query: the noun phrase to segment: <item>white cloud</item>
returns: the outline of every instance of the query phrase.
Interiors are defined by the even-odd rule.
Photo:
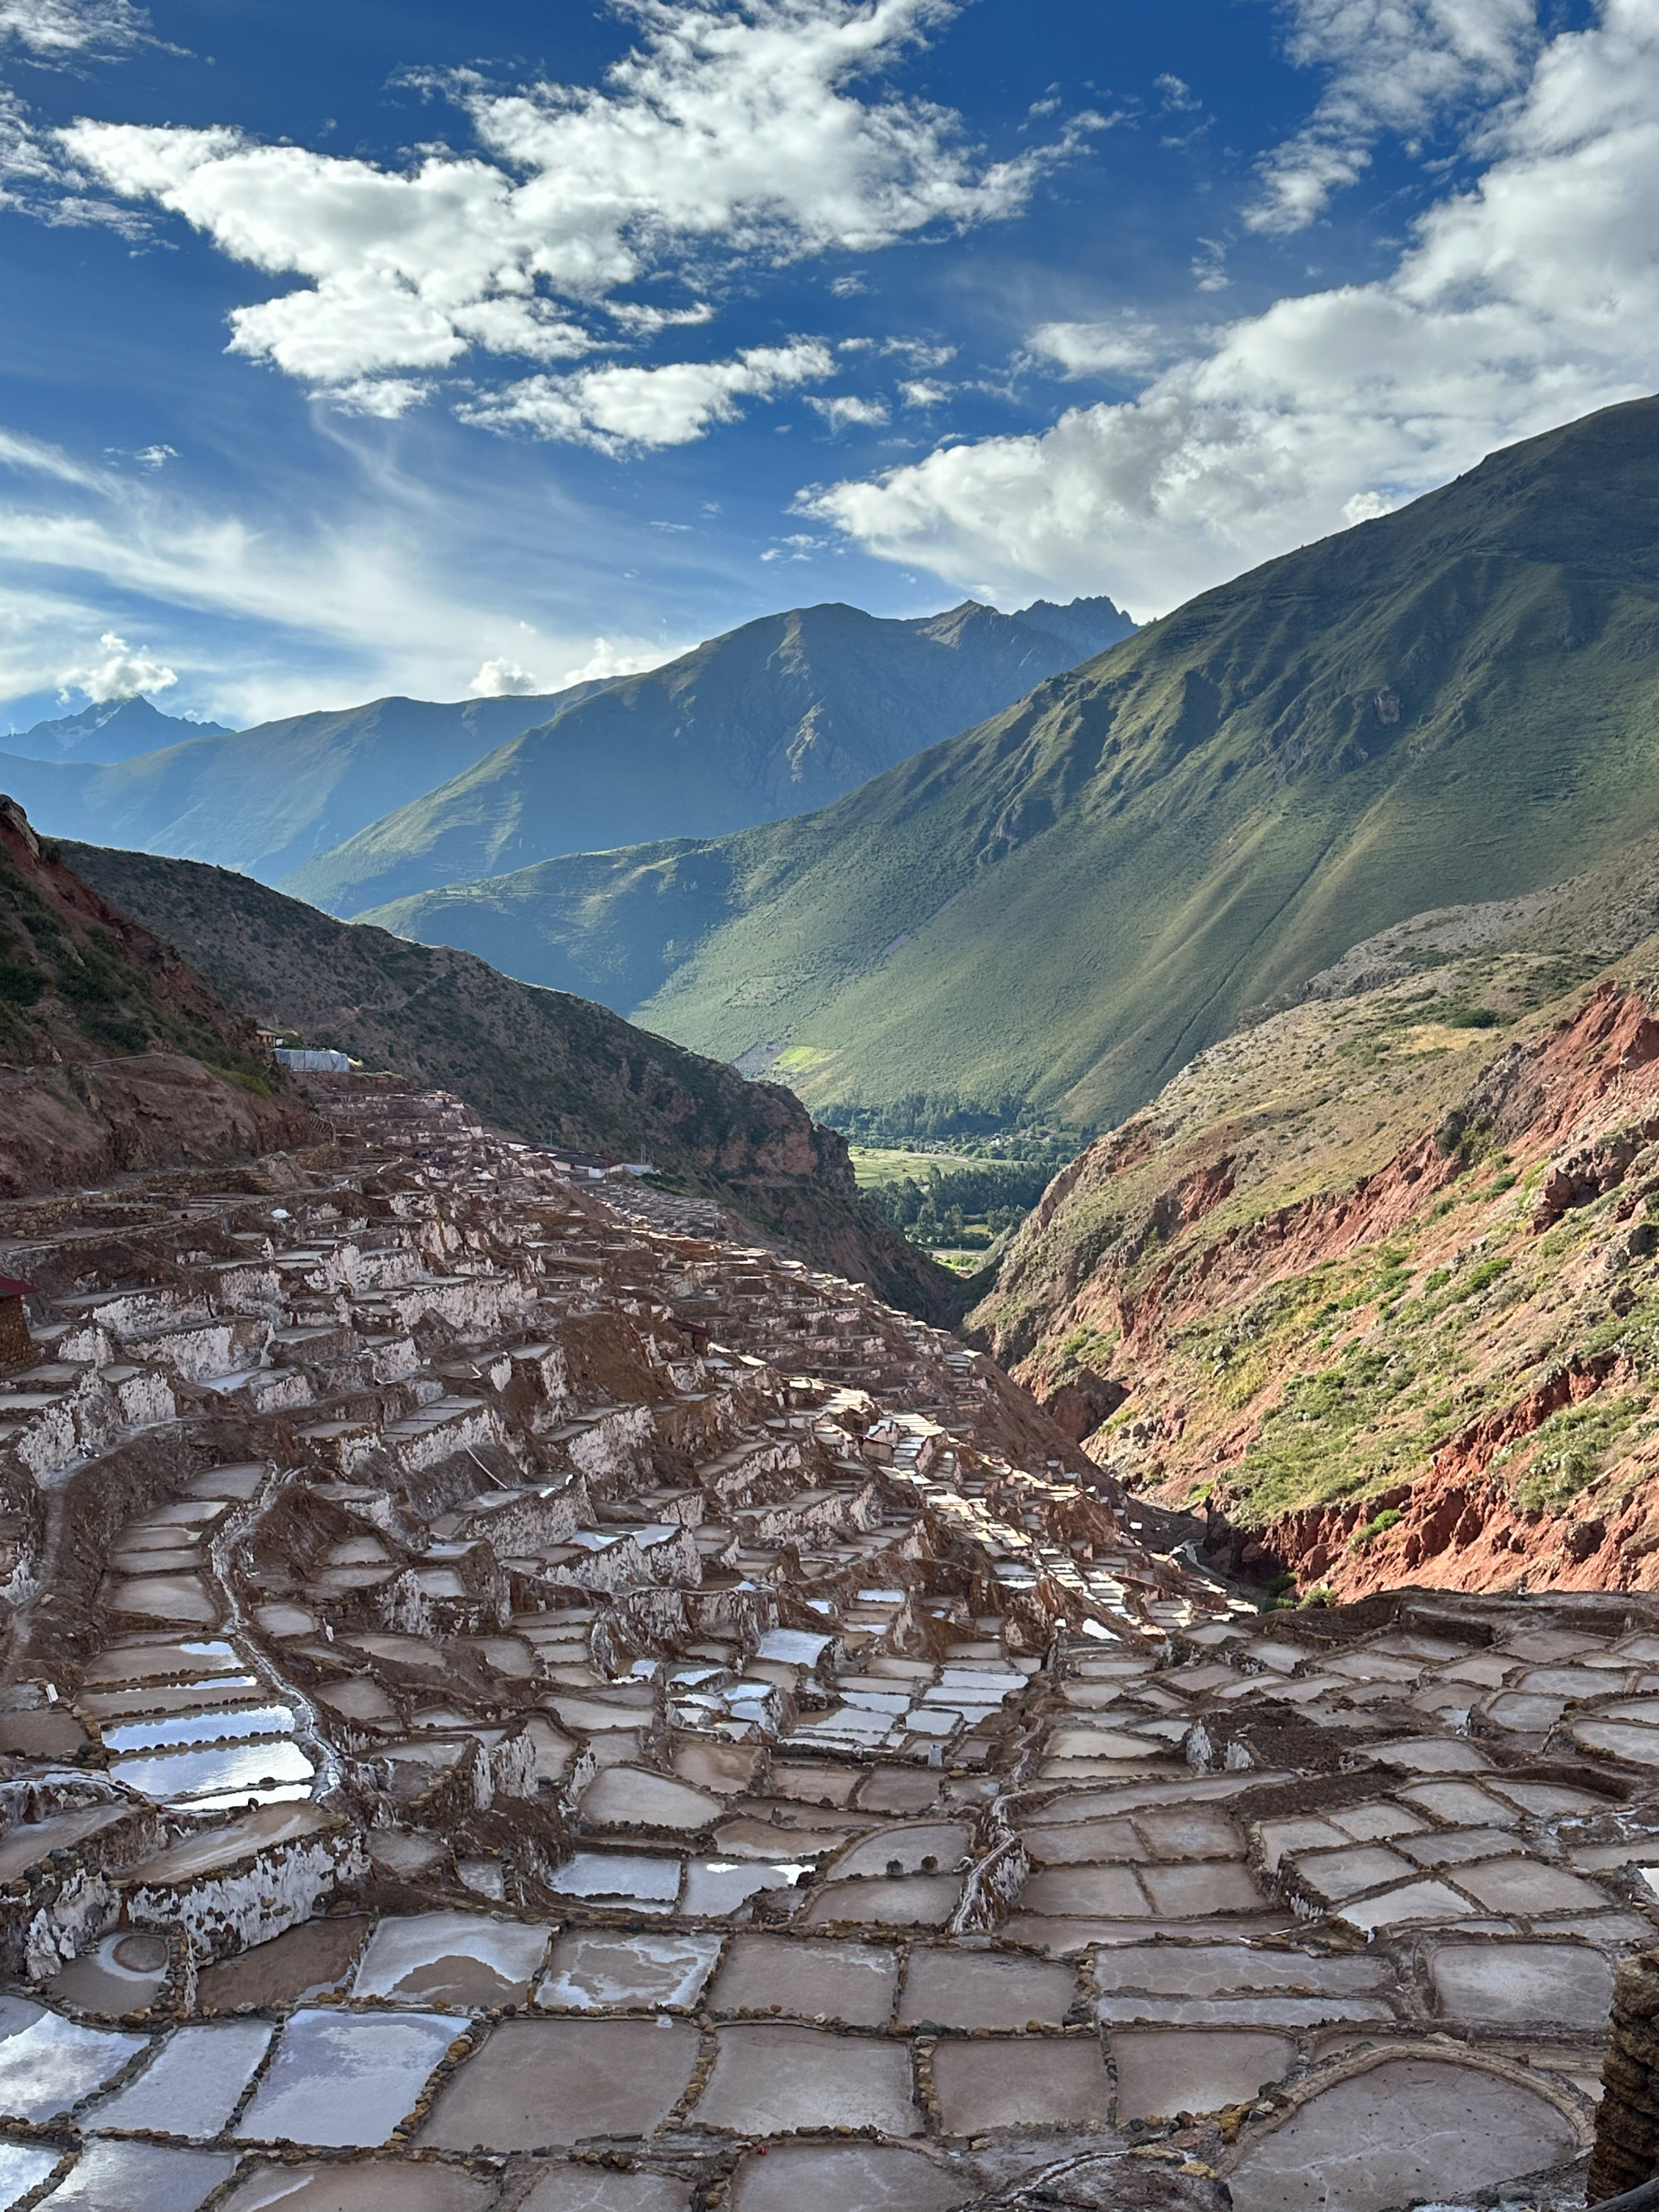
[[[653,336],[665,328],[699,326],[713,320],[714,310],[708,301],[698,302],[683,309],[666,309],[647,304],[611,301],[605,302],[605,313],[623,329],[640,336]]]
[[[592,640],[592,649],[585,663],[566,671],[559,681],[561,689],[585,682],[602,681],[651,670],[689,650],[689,644],[665,647],[639,640],[611,641],[599,635]]]
[[[1200,251],[1193,257],[1190,265],[1196,289],[1200,292],[1213,292],[1226,289],[1231,282],[1225,268],[1226,247],[1222,241],[1202,238],[1198,241]]]
[[[614,455],[688,443],[702,436],[713,424],[738,420],[740,398],[768,398],[785,389],[832,374],[835,363],[828,348],[817,340],[799,340],[783,347],[748,349],[727,362],[674,363],[655,368],[615,364],[560,377],[534,376],[460,410],[463,419],[495,429],[522,428],[543,438],[582,443]]]
[[[1357,495],[1390,505],[1466,470],[1490,449],[1653,388],[1659,351],[1659,0],[1609,0],[1596,26],[1558,36],[1539,56],[1523,94],[1492,120],[1486,173],[1425,216],[1387,279],[1290,298],[1217,332],[1211,349],[1170,365],[1131,403],[1073,408],[1044,434],[957,444],[881,476],[803,495],[804,512],[838,525],[869,550],[971,588],[1109,591],[1142,613],[1169,606],[1248,565],[1341,526]]]
[[[1288,0],[1291,23],[1286,50],[1294,64],[1327,72],[1329,82],[1307,125],[1261,162],[1261,192],[1245,218],[1252,228],[1284,234],[1304,228],[1322,213],[1334,191],[1354,182],[1368,167],[1376,141],[1386,133],[1410,137],[1475,102],[1488,101],[1513,92],[1522,83],[1538,42],[1535,0]]]
[[[469,113],[483,155],[429,152],[404,173],[289,145],[261,145],[238,131],[80,121],[62,135],[70,158],[116,194],[176,212],[236,260],[310,284],[234,311],[232,348],[316,384],[343,383],[386,371],[441,371],[472,349],[549,361],[573,356],[596,343],[574,316],[655,275],[690,275],[709,249],[775,264],[831,250],[866,252],[938,226],[959,228],[1018,213],[1042,173],[1080,146],[1101,119],[1077,117],[1053,144],[1004,161],[983,161],[966,143],[954,112],[922,100],[857,96],[856,81],[886,68],[953,15],[957,0],[626,0],[640,42],[597,88],[543,83],[502,94],[469,76],[445,87]]]
[[[759,556],[763,564],[781,562],[810,562],[815,552],[823,549],[827,541],[823,538],[805,533],[793,533],[775,543]]]
[[[134,458],[148,469],[157,470],[165,466],[167,461],[179,457],[178,450],[168,444],[156,443],[135,451]]]
[[[149,13],[125,0],[0,0],[0,46],[11,43],[22,46],[34,58],[52,62],[87,52],[115,53],[149,40],[150,30]]]
[[[880,427],[890,420],[888,406],[878,398],[868,398],[854,395],[839,395],[830,397],[810,397],[805,404],[819,414],[833,434],[847,427]]]
[[[876,350],[884,356],[902,357],[917,370],[932,370],[944,367],[955,358],[958,349],[954,345],[920,340],[890,337],[881,341]]]
[[[38,473],[72,485],[94,486],[102,482],[97,471],[88,468],[61,448],[27,435],[0,429],[0,465],[21,472]]]
[[[541,689],[534,675],[516,663],[502,659],[493,659],[483,663],[467,687],[469,696],[494,697],[510,696],[532,696]]]
[[[932,380],[918,379],[903,381],[898,387],[905,405],[926,409],[939,405],[950,396],[951,387]]]
[[[1134,314],[1124,313],[1113,319],[1086,321],[1049,321],[1036,326],[1028,336],[1022,367],[1036,362],[1051,363],[1067,377],[1119,372],[1148,366],[1157,356],[1157,334],[1152,325]]]
[[[386,376],[383,377],[362,377],[326,388],[325,394],[328,404],[342,412],[395,421],[430,398],[431,386],[414,380]]]
[[[95,704],[123,700],[177,685],[177,673],[143,648],[134,648],[112,630],[105,632],[98,641],[100,657],[61,673],[58,680],[63,698],[77,690]]]
[[[97,467],[38,441],[0,430],[0,701],[52,688],[89,659],[87,642],[106,629],[143,639],[178,672],[191,707],[234,726],[393,692],[449,700],[463,695],[482,658],[524,665],[546,677],[593,657],[592,629],[566,622],[544,631],[501,611],[548,550],[549,487],[498,481],[483,501],[476,471],[448,501],[427,480],[409,477],[376,443],[357,457],[372,464],[359,492],[343,470],[337,500],[243,514],[204,501],[173,472]],[[616,558],[605,518],[554,501],[554,511],[591,541],[602,564]],[[662,645],[626,637],[613,650],[632,667],[663,658]]]

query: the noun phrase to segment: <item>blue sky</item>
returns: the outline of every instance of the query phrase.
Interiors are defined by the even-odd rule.
[[[883,613],[1105,590],[1142,617],[1276,552],[1400,502],[1504,442],[1651,387],[1659,331],[1659,0],[1535,6],[1531,0],[645,0],[624,8],[257,0],[0,0],[0,728],[143,687],[169,709],[238,722],[398,690],[448,698],[641,665],[775,606],[842,597]]]

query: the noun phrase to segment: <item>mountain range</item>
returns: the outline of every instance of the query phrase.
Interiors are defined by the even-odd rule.
[[[271,880],[347,836],[387,806],[416,796],[541,718],[570,694],[489,698],[447,704],[389,696],[357,708],[305,714],[234,732],[199,733],[198,727],[161,716],[143,700],[126,702],[136,724],[140,708],[175,733],[154,750],[107,760],[22,758],[0,746],[0,780],[46,833],[210,860]],[[50,723],[26,734],[25,742],[39,742]]]
[[[747,623],[652,672],[592,687],[459,775],[286,878],[284,889],[343,915],[389,898],[562,854],[668,836],[708,836],[811,810],[850,791],[884,769],[1019,697],[1041,678],[1132,632],[1133,623],[1108,599],[1005,614],[970,601],[939,616],[908,621],[878,618],[841,603],[799,609]]]
[[[801,609],[745,625],[647,675],[585,682],[550,695],[430,702],[396,696],[225,732],[171,719],[143,699],[47,724],[0,744],[0,780],[48,834],[209,860],[287,888],[343,915],[395,895],[557,853],[683,830],[709,836],[823,804],[897,759],[1016,699],[1034,682],[1133,628],[1109,600],[1006,615],[972,604],[922,621],[884,621],[839,605]]]
[[[142,696],[94,703],[75,714],[41,721],[27,730],[0,736],[0,750],[11,757],[43,761],[70,761],[110,763],[204,737],[222,737],[233,734],[225,726],[168,715]]]
[[[901,1134],[919,1099],[957,1109],[964,1127],[1030,1111],[1089,1130],[1129,1115],[1196,1053],[1380,928],[1442,903],[1510,897],[1578,872],[1659,821],[1659,400],[1618,406],[1499,453],[1431,495],[1211,591],[963,733],[920,752],[818,811],[713,840],[684,838],[560,859],[381,904],[370,918],[404,935],[470,948],[527,978],[593,995],[702,1051],[786,1076],[819,1115]]]

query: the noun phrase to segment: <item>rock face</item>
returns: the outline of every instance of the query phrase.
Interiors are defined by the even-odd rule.
[[[414,945],[366,926],[350,926],[223,869],[72,845],[64,849],[87,881],[177,948],[231,1005],[252,1019],[295,1025],[313,1042],[337,1047],[375,1066],[453,1091],[515,1137],[650,1162],[805,1255],[877,1287],[883,1296],[931,1320],[954,1320],[963,1306],[959,1281],[887,1224],[860,1195],[844,1139],[812,1121],[792,1092],[775,1084],[748,1082],[734,1070],[632,1027],[592,1002],[516,983],[468,954]]]
[[[324,1133],[257,1052],[253,1030],[150,933],[113,908],[40,843],[18,807],[0,797],[0,1194],[12,1194],[125,1170],[240,1158]]]
[[[1613,977],[1561,988],[1592,963],[1556,933],[1516,945],[1537,914],[1521,911],[1504,942],[1463,924],[1474,948],[1378,986],[1311,999],[1202,1054],[1146,1112],[1096,1144],[1057,1178],[1023,1229],[974,1327],[1103,1464],[1167,1504],[1208,1513],[1211,1559],[1231,1571],[1352,1597],[1412,1582],[1473,1589],[1509,1586],[1635,1589],[1659,1586],[1659,939],[1637,945]],[[1086,1430],[1095,1373],[1110,1371],[1128,1388],[1121,1406]]]
[[[1659,1600],[1395,1596],[1270,1620],[1135,1537],[1120,1493],[994,1364],[844,1280],[708,1234],[706,1205],[644,1189],[596,1198],[447,1098],[357,1080],[325,1094],[333,1148],[263,1161],[258,1190],[181,1171],[0,1210],[0,1267],[28,1276],[40,1364],[1,1388],[0,2106],[9,2181],[97,2205],[437,2212],[780,2212],[889,2206],[911,2212],[1280,2212],[1469,2200],[1535,2173],[1528,2203],[1565,2208],[1581,2183],[1616,1962],[1654,1943],[1659,1908],[1637,1868],[1659,1835]]]
[[[1077,1442],[1084,1441],[1125,1403],[1129,1395],[1126,1385],[1084,1367],[1073,1375],[1042,1402],[1045,1413],[1064,1433]]]

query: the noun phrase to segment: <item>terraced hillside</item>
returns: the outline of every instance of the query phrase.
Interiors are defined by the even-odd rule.
[[[881,1290],[893,1303],[936,1320],[955,1319],[964,1303],[956,1279],[881,1218],[860,1194],[844,1139],[812,1121],[792,1092],[777,1085],[749,1083],[735,1071],[627,1024],[601,1006],[516,983],[468,955],[402,942],[373,928],[345,924],[242,876],[198,864],[73,844],[62,849],[85,881],[167,941],[246,1018],[296,1029],[312,1043],[343,1049],[371,1066],[453,1091],[515,1137],[651,1163],[688,1188],[719,1200],[758,1232]]]
[[[0,1600],[0,2159],[15,2201],[87,2212],[1381,2212],[1413,2202],[1562,2212],[1638,2180],[1654,2161],[1647,2077],[1659,1908],[1644,1870],[1659,1844],[1659,1601],[1601,1595],[1506,1599],[1413,1594],[1282,1621],[1139,1540],[1134,1509],[991,1363],[834,1277],[712,1238],[671,1199],[596,1201],[448,1099],[395,1093],[368,1079],[332,1091],[335,1154],[290,1160],[282,1198],[182,1175],[0,1212],[0,1267],[28,1272],[38,1361],[0,1383],[6,1582]]]
[[[1659,822],[1659,408],[1645,399],[1510,448],[1410,507],[1270,563],[1181,609],[976,729],[918,756],[817,814],[719,840],[586,854],[380,908],[373,917],[400,933],[474,949],[531,979],[589,993],[699,1049],[755,1066],[781,1063],[815,1112],[879,1109],[900,1139],[908,1100],[957,1098],[965,1127],[1032,1105],[1068,1127],[1105,1127],[1138,1109],[1197,1051],[1376,931],[1433,907],[1516,896],[1588,869]]]

